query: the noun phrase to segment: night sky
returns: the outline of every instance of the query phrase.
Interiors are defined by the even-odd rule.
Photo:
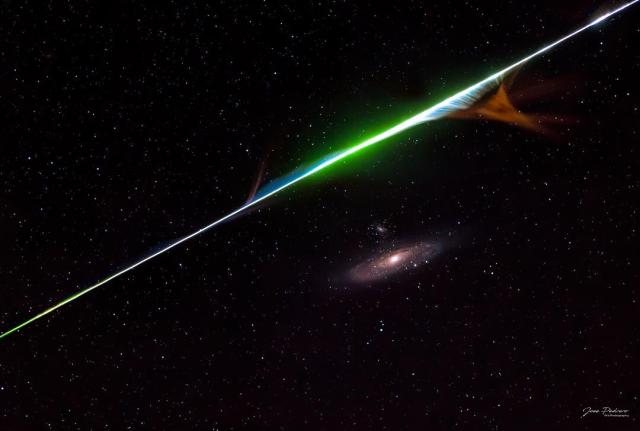
[[[413,128],[307,179],[232,220],[143,265],[0,342],[0,430],[188,430],[262,430],[639,429],[640,297],[640,101],[640,6],[634,6],[521,68],[511,91],[532,95],[517,108],[549,116],[553,133],[537,133],[497,121],[446,119]],[[5,331],[55,303],[213,221],[246,202],[253,188],[358,142],[434,104],[603,14],[610,5],[595,1],[415,1],[213,2],[40,2],[4,0],[0,22],[0,331]],[[353,276],[354,270],[420,246],[417,261],[365,280]],[[630,409],[629,418],[581,417],[584,408]]]

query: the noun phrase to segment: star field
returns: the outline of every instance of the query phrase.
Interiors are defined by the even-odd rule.
[[[518,81],[534,87],[561,80],[552,93],[531,100],[521,109],[566,117],[552,138],[496,122],[446,119],[415,128],[285,192],[1,341],[0,370],[0,430],[85,429],[327,430],[340,429],[637,429],[640,412],[637,390],[640,337],[637,331],[640,158],[638,151],[640,7],[634,7],[519,70]],[[387,4],[342,1],[286,2],[75,2],[44,5],[5,0],[0,52],[0,105],[4,143],[0,147],[0,324],[6,329],[73,293],[214,220],[246,201],[263,165],[267,181],[371,135],[439,101],[603,13],[600,2],[395,2]],[[387,244],[413,237],[445,238],[450,245],[429,263],[378,282],[354,285],[344,274]],[[587,406],[630,409],[630,418],[579,417]]]

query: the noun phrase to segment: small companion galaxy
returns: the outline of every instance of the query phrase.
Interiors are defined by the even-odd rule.
[[[218,2],[214,4],[140,3],[38,5],[8,1],[3,4],[6,28],[0,59],[0,94],[5,142],[0,159],[2,236],[0,340],[6,354],[2,359],[0,429],[319,429],[637,429],[640,409],[635,386],[640,339],[633,329],[637,308],[640,160],[638,156],[638,0],[602,2],[500,2],[403,2],[385,5],[368,2]]]

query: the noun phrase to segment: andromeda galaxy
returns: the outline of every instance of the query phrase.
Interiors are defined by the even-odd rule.
[[[314,163],[283,177],[267,185],[260,190],[252,190],[249,200],[235,209],[225,213],[206,225],[178,239],[132,264],[102,278],[93,284],[59,301],[37,314],[5,330],[0,336],[3,338],[40,319],[107,283],[128,273],[134,269],[184,243],[241,214],[245,214],[247,210],[307,178],[338,164],[367,148],[397,136],[403,132],[422,124],[451,116],[452,113],[469,108],[499,86],[509,74],[524,64],[549,52],[556,47],[629,7],[640,0],[633,0],[603,15],[581,27],[517,60],[505,67],[495,68],[495,72],[458,91],[452,91],[450,96],[432,106],[418,112],[414,112],[388,129],[371,134],[369,138],[332,153]],[[365,281],[379,279],[403,269],[421,265],[437,252],[437,247],[428,243],[420,243],[393,250],[374,260],[356,267],[353,273],[354,280]],[[516,120],[521,124],[527,124],[523,118],[517,116]]]
[[[382,252],[358,264],[349,271],[349,279],[354,282],[359,283],[370,283],[386,279],[397,274],[414,270],[427,264],[435,257],[441,253],[442,247],[440,243],[428,241],[424,241],[401,246],[397,246]]]

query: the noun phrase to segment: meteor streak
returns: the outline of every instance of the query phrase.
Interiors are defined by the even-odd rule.
[[[245,211],[256,204],[314,174],[364,149],[400,133],[419,124],[438,119],[458,110],[467,108],[489,91],[497,86],[506,74],[532,59],[539,56],[588,29],[631,6],[640,0],[633,0],[592,21],[588,24],[563,37],[484,79],[381,133],[366,140],[354,146],[334,154],[301,171],[297,171],[267,186],[246,203],[240,207],[196,231],[180,239],[127,267],[80,291],[43,311],[20,324],[6,331],[0,335],[1,339],[42,318],[56,310],[107,283],[131,271],[137,267]]]

